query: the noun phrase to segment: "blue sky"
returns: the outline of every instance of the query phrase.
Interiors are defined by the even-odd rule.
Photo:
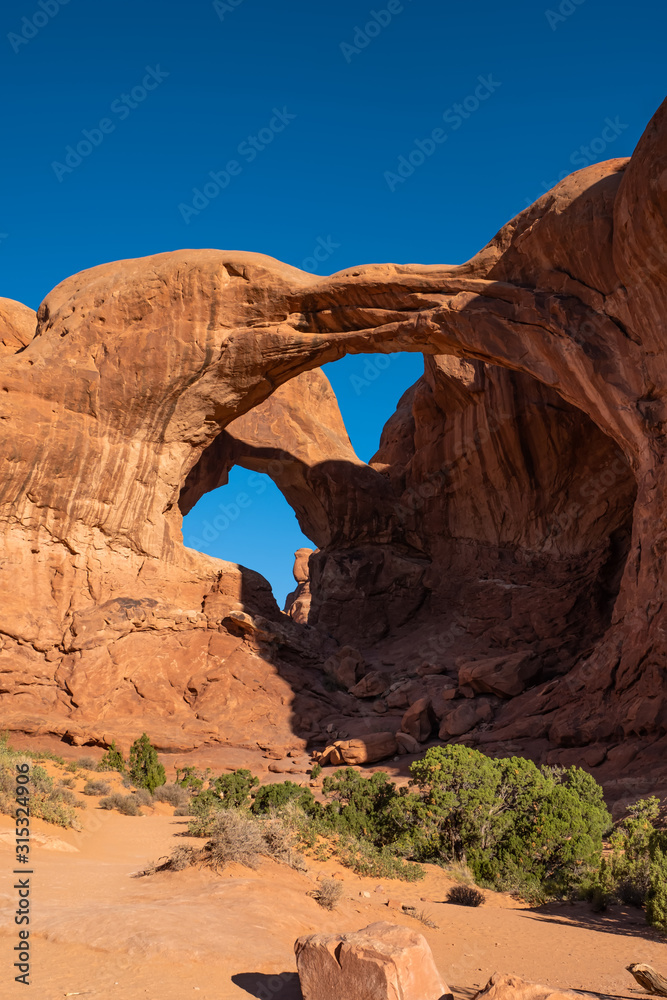
[[[5,0],[0,15],[0,84],[3,96],[4,174],[0,207],[0,293],[35,307],[58,280],[97,263],[186,247],[217,247],[260,251],[321,274],[374,261],[457,263],[471,256],[504,223],[565,174],[590,162],[629,154],[664,95],[665,5],[642,0],[629,5],[611,0],[454,4],[416,0],[340,0],[336,2],[239,0],[208,2]],[[211,546],[211,553],[243,562],[268,576],[280,600],[291,585],[291,551],[305,542],[283,499],[268,486]],[[359,455],[369,458],[400,393],[420,374],[419,358],[399,356],[360,392],[352,376],[363,374],[365,358],[349,358],[327,368]],[[243,488],[244,470],[236,470],[225,493],[205,498],[185,523],[185,537],[194,536],[217,505]]]

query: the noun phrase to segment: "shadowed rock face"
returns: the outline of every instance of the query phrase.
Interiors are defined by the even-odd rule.
[[[0,516],[2,520],[0,695],[4,720],[9,727],[61,733],[73,740],[127,738],[146,728],[162,746],[190,746],[207,739],[249,744],[313,736],[332,713],[360,714],[353,696],[326,691],[317,667],[338,638],[378,645],[401,670],[416,656],[478,659],[493,653],[531,651],[541,662],[534,686],[504,706],[479,740],[541,740],[536,755],[553,747],[612,746],[629,737],[654,750],[667,725],[666,489],[667,104],[652,119],[631,160],[614,160],[574,173],[505,226],[477,256],[462,266],[370,265],[321,279],[258,254],[206,250],[182,251],[94,267],[59,284],[34,316],[24,306],[0,299]],[[256,574],[182,547],[181,517],[203,493],[222,483],[235,462],[273,475],[319,550],[310,559],[310,629],[280,615],[266,582]],[[349,353],[405,351],[428,354],[424,376],[402,399],[370,466],[356,459],[320,365]]]

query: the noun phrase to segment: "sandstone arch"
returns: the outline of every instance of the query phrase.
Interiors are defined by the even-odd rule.
[[[142,640],[145,656],[152,631],[170,642],[198,642],[203,675],[183,681],[177,655],[167,655],[160,682],[149,699],[158,718],[175,709],[178,733],[219,734],[221,714],[187,713],[211,685],[205,664],[211,659],[210,622],[225,633],[223,612],[254,605],[272,614],[271,599],[258,580],[181,547],[179,499],[192,471],[228,424],[268,398],[278,386],[347,352],[412,351],[469,358],[530,376],[582,412],[621,449],[638,482],[633,537],[612,625],[598,646],[563,682],[531,692],[506,713],[531,714],[524,726],[558,743],[578,745],[632,735],[657,739],[666,729],[665,492],[665,336],[667,216],[667,104],[655,114],[630,161],[613,160],[573,174],[510,223],[471,261],[458,267],[373,265],[319,279],[260,255],[207,250],[182,251],[92,268],[61,283],[40,306],[36,337],[0,362],[3,554],[1,581],[4,689],[9,724],[104,736],[104,719],[120,718],[149,697],[131,666],[137,651],[109,659],[109,648]]]

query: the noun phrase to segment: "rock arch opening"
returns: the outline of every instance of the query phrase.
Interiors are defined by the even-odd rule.
[[[535,681],[563,674],[600,639],[610,624],[632,537],[632,512],[637,493],[634,475],[620,448],[583,413],[529,374],[447,355],[427,355],[422,374],[404,394],[383,429],[379,447],[368,463],[359,460],[351,444],[332,388],[321,368],[299,374],[221,432],[190,472],[181,492],[180,507],[184,514],[208,491],[217,489],[235,465],[270,476],[296,514],[301,530],[296,587],[287,610],[297,621],[310,624],[343,643],[377,645],[381,655],[439,660],[451,667],[460,659],[529,651],[539,663]]]

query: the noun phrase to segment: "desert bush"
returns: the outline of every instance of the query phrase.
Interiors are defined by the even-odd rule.
[[[288,803],[295,805],[306,813],[313,813],[315,801],[313,794],[310,790],[289,780],[283,782],[261,786],[256,793],[252,806],[252,812],[258,814],[284,810]]]
[[[238,769],[230,773],[211,779],[210,787],[220,799],[223,808],[239,808],[248,806],[251,790],[259,784],[259,779],[251,774],[247,769]]]
[[[104,796],[109,794],[111,790],[111,786],[108,782],[101,780],[88,780],[85,784],[82,790],[82,793],[89,796]]]
[[[55,783],[43,767],[37,765],[30,768],[29,803],[31,816],[65,828],[79,828],[74,806],[80,805],[78,801],[66,787],[55,787]],[[31,764],[32,755],[21,751],[14,750],[8,743],[8,738],[6,734],[0,736],[0,812],[14,817],[16,810],[16,764]]]
[[[94,771],[98,769],[98,765],[94,758],[88,756],[80,757],[76,763],[75,761],[75,766],[81,769],[86,770]]]
[[[43,767],[36,765],[31,769],[30,778],[31,790],[47,794],[53,791],[54,785],[54,780],[49,776],[47,771]]]
[[[191,799],[188,814],[195,817],[189,825],[189,832],[195,836],[211,836],[217,813],[222,809],[240,809],[249,806],[251,790],[259,784],[259,779],[245,769],[238,769],[233,772],[208,779],[208,787],[202,787]]]
[[[123,775],[126,770],[125,760],[122,754],[115,745],[113,740],[111,745],[104,754],[96,768],[99,771],[117,771]]]
[[[186,789],[189,789],[196,792],[203,788],[207,774],[191,766],[187,766],[181,769],[176,767],[176,783]]]
[[[578,881],[586,868],[600,863],[603,835],[612,822],[604,803],[602,789],[589,774],[578,768],[540,768],[524,758],[494,759],[462,745],[433,748],[411,766],[414,783],[420,790],[417,802],[409,802],[413,817],[420,820],[412,828],[413,853],[421,860],[454,859],[468,863],[476,879],[502,890],[516,882],[517,872],[542,885],[548,893],[561,894]]]
[[[74,808],[86,808],[86,803],[77,798],[70,789],[67,788],[57,789],[50,794],[57,798],[63,803]]]
[[[75,787],[76,783],[75,778],[71,777],[60,778],[59,783],[58,783],[60,787],[71,789]]]
[[[146,733],[144,733],[131,746],[129,758],[129,775],[137,787],[146,789],[151,793],[159,786],[165,784],[166,780],[165,769],[158,759],[157,751],[152,745]]]
[[[651,839],[650,848],[650,886],[647,896],[646,912],[647,920],[650,924],[663,932],[667,932],[667,833],[657,831]]]
[[[194,864],[199,860],[200,852],[190,846],[179,846],[169,856],[160,858],[146,868],[135,873],[133,877],[140,877],[153,875],[162,871],[180,871]]]
[[[255,868],[261,854],[266,853],[266,846],[259,822],[247,813],[231,809],[225,809],[218,814],[213,825],[210,839],[203,849],[203,861],[215,869],[222,869],[231,862],[236,862],[251,868]]]
[[[332,878],[323,878],[316,889],[310,893],[319,905],[327,910],[331,910],[335,909],[343,894],[343,885],[339,880]]]
[[[100,808],[107,810],[116,810],[125,815],[130,816],[138,816],[142,815],[135,795],[123,795],[118,791],[106,797],[101,799],[99,803]]]
[[[595,910],[602,911],[612,904],[618,902],[645,908],[647,922],[662,931],[667,931],[667,832],[657,829],[655,823],[659,821],[660,801],[656,796],[639,800],[628,808],[625,816],[617,825],[610,838],[611,852],[588,877],[583,880],[582,895],[591,902]]]
[[[185,787],[176,783],[167,783],[156,788],[154,794],[154,800],[163,802],[174,807],[183,807],[189,805],[190,797]]]
[[[420,865],[396,856],[387,848],[377,848],[371,843],[348,835],[337,840],[334,847],[334,853],[343,865],[363,877],[394,879],[406,881],[417,881],[425,877],[425,871]]]
[[[476,907],[482,905],[485,901],[484,894],[479,890],[471,886],[459,885],[451,888],[447,895],[447,901],[454,904],[472,907]]]
[[[140,806],[152,807],[154,804],[154,796],[145,788],[138,788],[134,793],[134,797]]]

